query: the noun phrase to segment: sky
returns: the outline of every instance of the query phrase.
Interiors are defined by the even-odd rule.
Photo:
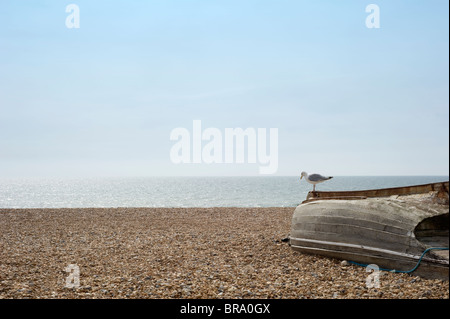
[[[212,176],[260,175],[260,162],[228,163],[174,163],[170,151],[180,140],[170,140],[172,130],[181,128],[190,133],[192,153],[195,121],[201,121],[202,130],[212,127],[224,135],[227,128],[260,129],[277,128],[277,168],[273,175],[300,175],[301,171],[331,175],[449,175],[449,2],[444,0],[390,1],[211,0],[123,1],[47,1],[1,0],[0,5],[0,178],[28,177],[155,176],[201,175]],[[368,4],[379,6],[379,28],[367,28]],[[73,12],[65,12],[69,3],[79,7],[79,28],[68,28],[66,21]]]

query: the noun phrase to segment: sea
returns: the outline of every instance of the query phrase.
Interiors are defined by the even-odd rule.
[[[0,179],[0,208],[72,208],[95,207],[295,207],[306,199],[308,191],[312,190],[312,186],[298,176],[252,176],[250,177],[151,177],[60,179],[56,178],[42,178]],[[334,178],[316,186],[316,191],[332,191],[361,190],[405,186],[447,181],[449,176],[335,176]]]

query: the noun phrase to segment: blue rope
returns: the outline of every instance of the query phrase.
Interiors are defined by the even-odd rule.
[[[422,259],[427,252],[431,250],[449,250],[449,248],[443,247],[430,247],[432,248],[427,248],[422,254],[414,268],[411,268],[413,269],[407,271],[403,271],[392,269],[379,268],[379,270],[392,272],[397,273],[410,273],[416,270],[419,266],[422,260]],[[366,267],[370,264],[363,264],[352,261],[348,261],[349,263],[364,267]]]

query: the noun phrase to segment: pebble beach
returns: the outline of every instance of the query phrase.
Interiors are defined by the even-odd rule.
[[[369,274],[364,267],[348,264],[339,260],[294,252],[283,239],[288,236],[294,207],[276,208],[86,208],[54,209],[0,209],[0,298],[46,298],[87,298],[216,299],[220,298],[267,299],[449,299],[449,281],[426,279],[407,274],[380,272],[379,287],[367,288],[366,279]],[[79,272],[79,284],[71,285],[75,267]]]

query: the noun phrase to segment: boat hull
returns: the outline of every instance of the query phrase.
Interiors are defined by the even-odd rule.
[[[289,240],[291,247],[296,251],[347,260],[366,265],[375,264],[381,269],[387,269],[406,272],[414,268],[420,260],[420,264],[411,274],[417,275],[428,278],[436,278],[448,280],[449,273],[448,262],[448,252],[431,250],[422,256],[425,250],[431,247],[448,247],[448,205],[443,205],[412,201],[407,201],[390,198],[366,198],[364,199],[339,199],[307,201],[299,205],[294,212]]]

